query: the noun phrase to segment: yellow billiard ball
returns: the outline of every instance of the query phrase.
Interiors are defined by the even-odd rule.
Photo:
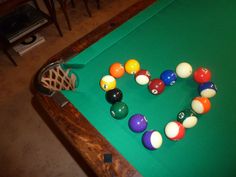
[[[105,75],[105,77],[104,75],[100,81],[100,86],[104,91],[108,91],[113,89],[116,88],[116,80],[113,76],[109,75]]]
[[[125,71],[129,74],[133,74],[137,73],[140,69],[140,65],[138,61],[134,59],[132,59],[128,60],[125,64]]]

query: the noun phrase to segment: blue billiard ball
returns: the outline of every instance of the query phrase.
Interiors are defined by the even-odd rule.
[[[128,125],[129,125],[129,127],[132,131],[137,133],[142,132],[147,128],[147,120],[145,116],[141,114],[134,114],[134,115],[130,117]]]
[[[143,135],[142,138],[142,142],[144,146],[145,147],[150,150],[154,150],[160,148],[162,144],[162,140],[163,142],[161,134],[157,131],[153,130],[148,130],[150,131],[146,131]]]
[[[160,76],[161,79],[165,84],[166,85],[170,86],[175,84],[176,80],[177,80],[177,76],[175,72],[172,70],[166,70],[162,72]]]
[[[200,84],[198,88],[199,94],[203,97],[210,98],[215,96],[217,91],[217,88],[215,84],[211,82],[208,82]]]

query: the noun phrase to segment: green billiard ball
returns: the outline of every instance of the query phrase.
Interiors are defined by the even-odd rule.
[[[110,112],[113,118],[114,117],[116,119],[121,119],[125,118],[128,114],[128,106],[123,102],[117,102],[111,106],[110,111]]]
[[[177,117],[177,121],[181,123],[182,123],[185,128],[190,128],[194,127],[197,123],[198,120],[195,113],[190,109],[186,109],[178,113]]]

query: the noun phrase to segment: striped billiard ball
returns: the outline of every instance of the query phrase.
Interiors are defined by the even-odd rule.
[[[104,75],[100,81],[100,86],[104,91],[108,91],[114,89],[116,86],[116,80],[113,76],[109,75],[105,75],[105,77]]]
[[[211,82],[205,82],[207,83],[203,83],[199,85],[198,89],[199,93],[202,97],[211,98],[215,96],[217,92],[217,88],[215,84]]]
[[[204,97],[197,97],[193,99],[191,105],[193,111],[199,114],[204,114],[208,112],[211,108],[211,103],[209,99]]]
[[[158,131],[152,130],[148,130],[150,131],[146,131],[143,135],[142,138],[142,142],[144,146],[145,147],[150,150],[154,150],[160,148],[162,144],[163,140],[161,135]]]
[[[173,122],[169,122],[166,126],[165,129],[165,133],[167,137],[171,140],[176,140],[174,141],[182,139],[185,135],[185,128],[180,122],[176,121],[171,121]]]
[[[150,75],[149,71],[145,70],[139,70],[135,75],[135,79],[137,83],[141,85],[145,85],[149,83],[151,77],[151,73]]]
[[[195,126],[197,124],[198,120],[195,113],[190,109],[186,109],[178,113],[177,117],[177,121],[181,123],[182,123],[185,128],[191,128]]]

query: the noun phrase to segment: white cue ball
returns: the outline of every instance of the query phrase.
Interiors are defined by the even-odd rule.
[[[192,67],[189,63],[185,62],[181,62],[183,63],[178,64],[176,68],[176,75],[177,73],[178,77],[183,78],[189,78],[187,77],[191,76],[192,72]]]

